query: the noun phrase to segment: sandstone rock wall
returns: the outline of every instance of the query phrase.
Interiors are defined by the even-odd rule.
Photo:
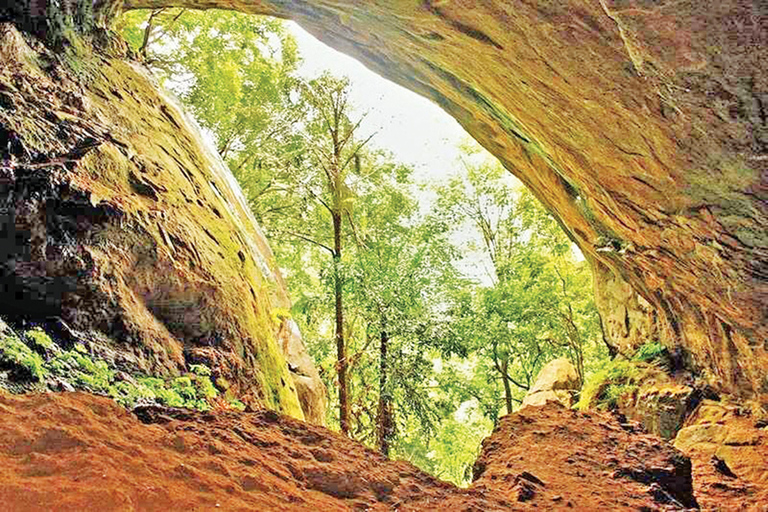
[[[46,322],[66,344],[81,340],[116,368],[156,375],[176,375],[192,364],[208,364],[219,389],[255,407],[269,407],[303,419],[302,403],[312,407],[310,420],[322,422],[325,394],[297,333],[286,352],[300,374],[292,372],[276,336],[288,321],[275,313],[291,307],[286,290],[267,243],[243,201],[236,182],[206,148],[194,126],[142,68],[83,46],[64,58],[65,66],[30,38],[27,42],[11,25],[0,25],[0,140],[4,160],[0,168],[0,315],[9,320]]]
[[[690,368],[709,377],[712,383],[725,391],[750,395],[768,392],[768,234],[768,70],[768,3],[758,0],[651,0],[478,1],[362,2],[351,0],[280,1],[268,0],[124,0],[125,8],[176,6],[203,8],[219,7],[292,18],[328,44],[355,57],[380,74],[431,99],[453,116],[548,206],[597,269],[597,288],[613,344],[622,351],[652,338],[684,350]]]

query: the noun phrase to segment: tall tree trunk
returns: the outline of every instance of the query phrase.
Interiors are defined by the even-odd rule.
[[[344,317],[343,312],[343,302],[342,298],[343,286],[341,272],[341,265],[342,247],[341,234],[343,217],[341,211],[337,211],[332,214],[334,235],[334,251],[333,255],[334,271],[335,315],[335,333],[337,352],[337,366],[339,389],[339,407],[340,429],[347,436],[349,432],[349,403],[347,383],[347,367],[346,348],[343,330]]]
[[[378,440],[379,450],[384,456],[389,456],[389,442],[392,432],[393,419],[392,416],[392,405],[387,383],[388,377],[387,355],[389,339],[386,329],[386,320],[382,317],[382,324],[380,334],[380,364],[378,422],[377,436]]]
[[[502,379],[504,386],[505,395],[505,399],[507,414],[512,414],[512,396],[510,383],[507,377],[508,373],[508,364],[509,362],[507,358],[504,358],[502,362]]]

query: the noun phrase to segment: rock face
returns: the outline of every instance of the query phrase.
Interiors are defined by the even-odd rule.
[[[298,326],[294,320],[286,319],[283,323],[278,335],[278,341],[288,364],[306,420],[319,425],[325,425],[327,404],[327,391],[313,362],[306,349]]]
[[[581,383],[575,368],[569,360],[564,358],[559,358],[550,362],[542,368],[537,377],[533,386],[528,392],[523,400],[522,407],[531,406],[540,406],[552,401],[559,403],[566,407],[570,407],[574,402],[574,394],[581,388]]]
[[[692,387],[668,381],[663,383],[658,383],[642,386],[634,399],[634,403],[628,408],[621,408],[626,415],[632,419],[641,423],[646,431],[660,436],[665,439],[673,439],[684,423],[686,419],[698,402],[700,396]]]
[[[674,443],[677,448],[690,457],[693,463],[694,477],[697,483],[697,496],[702,507],[723,510],[764,510],[768,500],[768,421],[758,419],[731,405],[705,400],[687,421],[685,427],[679,431]]]
[[[366,510],[471,510],[494,511],[523,510],[674,510],[695,504],[691,494],[690,462],[659,438],[625,431],[610,415],[573,412],[554,404],[503,417],[497,430],[486,442],[475,470],[477,480],[465,490],[428,476],[405,461],[392,461],[337,433],[272,412],[212,414],[154,408],[137,410],[138,418],[107,399],[79,393],[0,397],[0,508],[16,511],[121,510],[163,511],[170,510],[283,510],[287,511]]]
[[[37,43],[26,41],[11,25],[0,25],[0,148],[3,158],[0,174],[0,312],[7,320],[45,322],[63,343],[82,342],[117,369],[157,375],[176,375],[192,364],[208,364],[219,389],[257,408],[266,406],[303,419],[301,403],[309,405],[312,421],[321,421],[322,384],[312,367],[295,326],[275,313],[291,308],[285,287],[265,239],[253,219],[232,176],[207,149],[195,127],[142,68],[85,48],[76,58],[77,77]],[[284,347],[294,369],[294,378],[276,336],[281,330],[291,333]]]
[[[380,74],[435,101],[453,116],[548,206],[594,266],[600,307],[614,348],[629,353],[643,342],[658,339],[672,349],[682,349],[690,369],[708,376],[712,384],[731,393],[754,395],[768,392],[768,234],[768,67],[768,3],[761,0],[643,0],[485,1],[361,2],[354,0],[277,1],[273,0],[124,0],[125,8],[176,6],[208,8],[219,7],[292,18],[328,44],[355,57]]]
[[[474,487],[500,488],[511,491],[519,502],[532,502],[533,507],[547,509],[599,510],[613,507],[640,510],[646,507],[653,509],[664,503],[685,507],[696,507],[691,478],[691,463],[687,458],[657,437],[640,433],[631,425],[620,425],[611,414],[583,413],[566,409],[558,404],[550,403],[542,407],[528,407],[514,414],[503,417],[492,435],[484,440],[480,455],[474,466]],[[612,488],[636,489],[634,496],[617,504],[611,496]],[[657,503],[642,502],[651,496]]]

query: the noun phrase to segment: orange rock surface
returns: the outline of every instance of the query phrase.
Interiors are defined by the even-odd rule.
[[[357,443],[331,431],[271,412],[210,414],[157,408],[137,410],[138,417],[104,398],[76,393],[0,397],[0,511],[140,510],[145,511],[192,510],[534,510],[658,510],[692,504],[689,461],[661,439],[637,433],[605,414],[574,412],[555,404],[528,408],[522,413],[504,417],[491,437],[487,439],[475,468],[476,482],[464,490],[429,476],[406,462],[388,460]]]

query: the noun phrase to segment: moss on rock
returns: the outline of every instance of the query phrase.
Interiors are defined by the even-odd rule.
[[[16,187],[0,191],[11,200],[17,224],[23,221],[22,244],[0,270],[0,278],[13,283],[12,293],[25,299],[14,303],[0,301],[0,315],[35,320],[58,317],[97,354],[109,356],[127,369],[167,381],[188,374],[190,365],[207,365],[213,374],[205,379],[228,382],[228,397],[254,407],[268,407],[301,419],[303,414],[288,367],[276,339],[280,313],[291,306],[269,247],[239,198],[239,192],[207,151],[195,127],[142,67],[95,52],[98,66],[84,81],[63,62],[47,54],[43,48],[29,49],[22,38],[14,36],[11,42],[21,47],[17,54],[36,55],[48,64],[40,68],[26,59],[9,60],[0,72],[0,89],[12,98],[13,108],[0,111],[0,122],[18,136],[25,150],[14,168]],[[95,367],[83,377],[84,385],[110,391],[115,384],[102,367]],[[43,168],[32,167],[28,154],[52,161]],[[62,284],[37,286],[37,282]]]

